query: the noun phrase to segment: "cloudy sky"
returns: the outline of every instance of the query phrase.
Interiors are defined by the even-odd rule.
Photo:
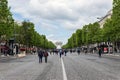
[[[64,44],[66,43],[68,38],[72,35],[72,33],[76,31],[76,29],[82,28],[84,25],[98,21],[97,18],[98,17],[103,17],[112,7],[112,0],[8,0],[9,4],[10,8],[11,6],[11,11],[15,20],[18,21],[28,20],[34,23],[35,24],[35,28],[38,33],[46,35],[48,39],[54,42],[58,41],[62,41]]]

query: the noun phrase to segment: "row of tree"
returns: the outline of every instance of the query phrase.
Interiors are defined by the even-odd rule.
[[[22,45],[27,45],[28,47],[35,46],[43,48],[55,48],[56,46],[50,41],[48,41],[45,35],[41,35],[35,31],[34,26],[34,24],[33,23],[28,21],[24,21],[20,24],[19,24],[16,22],[14,20],[12,16],[12,12],[11,14],[10,9],[8,6],[8,1],[6,0],[0,0],[0,42],[6,41],[9,42],[9,40],[14,40],[15,43],[24,44]]]
[[[110,42],[114,44],[120,42],[120,0],[113,0],[113,6],[112,13],[113,11],[111,18],[106,20],[105,24],[104,24],[103,28],[100,28],[100,26],[98,22],[96,22],[92,24],[91,23],[87,25],[83,26],[83,28],[81,29],[76,30],[76,32],[72,34],[72,35],[68,40],[67,44],[63,45],[63,48],[71,48],[83,46],[86,46],[90,44],[105,42]],[[120,47],[120,45],[115,45],[118,47]]]
[[[80,46],[92,44],[101,42],[102,41],[101,37],[102,37],[101,31],[102,31],[99,24],[96,22],[95,23],[83,26],[83,28],[81,29],[76,30],[76,32],[72,34],[72,35],[68,40],[67,44],[62,47],[64,48],[71,48],[80,47]]]
[[[15,28],[14,35],[15,33],[14,38],[15,36],[15,42],[16,42],[26,45],[30,47],[31,46],[35,46],[43,48],[48,48],[46,49],[51,48],[56,48],[54,44],[50,41],[48,41],[45,35],[41,35],[35,31],[34,26],[35,25],[31,22],[27,21],[23,21],[22,24],[23,25],[14,24]]]

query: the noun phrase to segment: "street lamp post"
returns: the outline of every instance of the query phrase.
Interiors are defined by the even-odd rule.
[[[16,34],[16,31],[15,22],[16,21],[12,20],[13,24],[13,41],[14,41],[12,45],[12,51],[14,54],[15,56],[17,53],[17,49],[16,40],[16,36],[19,34]]]
[[[14,32],[13,30],[14,34],[13,32],[14,36],[14,46],[13,47],[14,55],[16,55],[16,29],[14,20],[13,19],[13,24]]]
[[[110,37],[108,37],[108,52],[110,55]]]
[[[15,30],[14,20],[12,20],[12,23],[11,23],[13,27],[13,34],[12,39],[14,39],[14,43],[15,43],[16,35],[16,30],[15,32],[16,28]]]
[[[45,48],[45,35],[44,37],[44,50]]]

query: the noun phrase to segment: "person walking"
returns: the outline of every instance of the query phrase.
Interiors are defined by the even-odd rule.
[[[60,59],[62,55],[63,54],[62,49],[59,51]]]
[[[77,49],[77,52],[79,56],[80,54],[80,49]]]
[[[39,63],[42,63],[43,53],[43,51],[39,49],[38,50],[38,51]]]
[[[100,49],[99,47],[98,50],[99,57],[101,57],[102,51],[101,47]]]
[[[67,52],[66,48],[64,51],[66,57]]]
[[[44,53],[45,61],[46,64],[47,62],[48,52],[46,50]]]

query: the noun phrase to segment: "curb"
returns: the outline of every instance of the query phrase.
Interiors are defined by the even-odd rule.
[[[20,58],[27,56],[26,55],[26,54],[19,54],[17,55],[19,59]]]
[[[119,57],[120,55],[116,54],[105,54],[103,55],[111,56],[115,56]]]

